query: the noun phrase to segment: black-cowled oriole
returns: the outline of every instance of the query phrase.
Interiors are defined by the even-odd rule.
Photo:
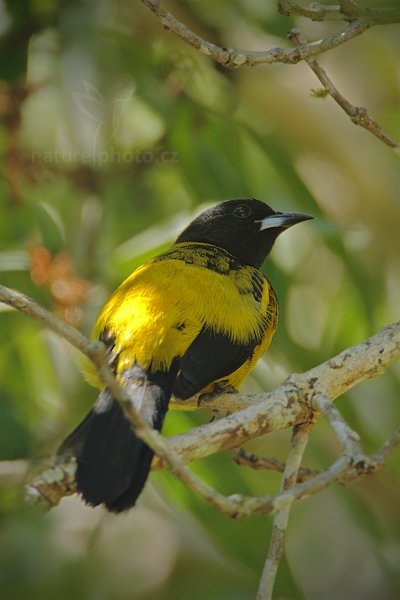
[[[313,218],[305,214],[276,212],[266,204],[256,199],[237,199],[223,202],[204,211],[181,233],[171,248],[135,270],[116,290],[101,311],[94,327],[94,336],[106,345],[109,363],[122,383],[127,388],[137,410],[152,427],[161,430],[171,396],[183,401],[196,394],[239,387],[269,344],[277,326],[278,312],[277,298],[268,280],[259,270],[279,234],[292,225]],[[59,454],[73,454],[77,459],[76,481],[78,490],[87,503],[94,506],[103,504],[112,512],[123,511],[134,505],[147,479],[153,455],[152,450],[135,436],[119,405],[107,389],[103,389],[91,411],[60,447]]]

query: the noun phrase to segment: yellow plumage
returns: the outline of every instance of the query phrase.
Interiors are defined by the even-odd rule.
[[[155,429],[160,431],[171,401],[178,407],[185,408],[187,399],[194,396],[238,387],[247,376],[269,344],[276,329],[278,316],[277,299],[271,286],[259,269],[270,251],[278,235],[294,224],[309,219],[308,215],[277,212],[259,200],[252,198],[226,201],[204,211],[186,227],[170,250],[158,256],[132,273],[112,295],[101,311],[93,330],[93,338],[102,340],[106,346],[107,362],[119,378],[136,410]],[[136,435],[118,402],[108,388],[103,388],[90,412],[61,445],[59,454],[72,454],[77,460],[76,478],[77,488],[87,503],[93,506],[104,504],[109,511],[119,513],[134,505],[148,477],[153,455],[152,449]],[[91,365],[86,364],[87,378],[96,385],[102,387]]]
[[[277,304],[276,297],[268,281],[255,268],[248,266],[232,269],[229,254],[210,245],[191,243],[181,243],[134,271],[114,292],[100,313],[93,330],[93,337],[97,339],[105,328],[115,340],[114,350],[119,355],[117,373],[122,372],[136,362],[145,370],[156,371],[167,371],[173,359],[181,357],[205,326],[217,333],[225,334],[235,344],[248,344],[254,337],[261,340],[245,363],[230,375],[229,384],[237,388],[246,377],[270,342],[277,326]],[[88,362],[84,368],[88,380],[94,385],[101,386],[94,370]],[[254,279],[261,283],[262,293],[258,300],[255,296]]]

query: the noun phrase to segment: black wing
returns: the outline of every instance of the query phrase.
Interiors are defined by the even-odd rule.
[[[209,328],[204,327],[192,343],[180,361],[179,372],[172,393],[179,399],[185,400],[201,391],[205,387],[216,380],[226,377],[235,371],[250,357],[261,338],[254,338],[243,344],[231,340],[226,334],[215,332]]]

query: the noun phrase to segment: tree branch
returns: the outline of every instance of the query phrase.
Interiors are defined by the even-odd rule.
[[[259,584],[256,600],[271,600],[276,576],[280,562],[284,555],[286,531],[290,513],[291,503],[276,512],[274,518],[271,540],[268,554]],[[313,422],[311,421],[293,429],[293,433],[290,450],[282,478],[281,491],[282,493],[293,487],[297,480],[304,453],[309,437],[312,428]]]
[[[283,16],[301,16],[317,21],[332,19],[349,21],[342,30],[317,41],[309,43],[302,39],[298,30],[292,30],[289,36],[298,45],[291,49],[274,48],[266,51],[251,51],[220,47],[202,38],[188,28],[163,6],[159,0],[141,0],[158,18],[166,30],[170,30],[187,43],[220,64],[228,68],[243,66],[253,66],[278,62],[293,64],[305,59],[324,87],[325,92],[333,98],[350,117],[355,124],[365,128],[391,148],[396,149],[400,148],[399,143],[386,133],[369,115],[365,108],[354,106],[341,95],[323,69],[312,57],[323,53],[351,40],[373,26],[391,24],[400,22],[400,8],[361,8],[352,0],[342,0],[338,6],[326,6],[313,2],[308,8],[290,0],[279,0],[278,9]]]
[[[387,134],[375,120],[371,118],[367,111],[364,107],[360,107],[353,105],[340,93],[319,63],[314,59],[306,58],[305,61],[309,66],[322,84],[326,93],[331,96],[336,103],[340,106],[351,119],[353,123],[366,129],[391,148],[396,149],[400,148],[400,144]],[[298,29],[292,29],[289,33],[289,39],[294,41],[297,44],[304,44],[305,42]]]
[[[131,400],[107,366],[103,344],[94,344],[69,326],[24,295],[0,285],[0,300],[45,324],[84,353],[95,363],[104,384],[119,402],[133,425],[136,434],[162,458],[156,458],[154,466],[159,468],[168,464],[174,473],[214,506],[231,516],[244,517],[254,513],[270,513],[290,505],[293,501],[314,493],[340,478],[348,468],[350,463],[355,466],[362,461],[349,460],[349,452],[341,457],[333,466],[313,478],[277,495],[258,498],[246,498],[236,494],[225,497],[198,478],[182,463],[229,448],[236,447],[253,438],[272,430],[312,422],[314,411],[322,408],[320,397],[332,400],[357,383],[369,377],[375,376],[400,357],[400,323],[389,325],[367,341],[343,352],[336,357],[301,375],[293,375],[273,393],[243,397],[248,401],[252,397],[254,404],[218,421],[195,429],[167,441],[160,434],[149,427],[134,410]],[[31,481],[27,488],[27,495],[32,498],[43,494],[50,504],[56,504],[63,495],[74,492],[73,474],[74,462],[58,463]]]
[[[200,37],[183,24],[173,14],[163,7],[159,0],[141,0],[158,18],[166,30],[170,30],[184,41],[204,54],[210,56],[217,62],[226,67],[231,68],[242,66],[251,66],[274,63],[278,62],[292,64],[335,48],[363,33],[372,26],[400,22],[400,9],[367,9],[360,11],[358,17],[350,20],[347,26],[340,31],[312,43],[301,44],[295,48],[291,49],[274,48],[266,51],[251,51],[220,47]]]
[[[276,472],[283,473],[286,465],[282,462],[273,457],[268,457],[258,456],[252,453],[247,452],[244,448],[239,448],[239,450],[234,454],[233,459],[237,465],[250,467],[255,470],[271,470]],[[315,475],[319,473],[308,468],[301,468],[298,472],[296,482],[302,482],[315,476]]]
[[[249,440],[277,429],[287,428],[307,420],[313,396],[317,390],[326,395],[333,400],[361,381],[381,374],[391,364],[400,359],[400,322],[385,327],[377,334],[361,344],[345,350],[337,356],[302,374],[293,375],[273,392],[265,394],[239,394],[235,397],[236,403],[240,399],[247,403],[251,402],[250,406],[212,423],[198,427],[184,434],[169,439],[175,450],[186,462],[198,459],[213,453],[241,446]],[[217,400],[229,401],[229,395],[221,395]],[[154,464],[159,465],[159,460]]]
[[[359,6],[352,0],[338,0],[338,5],[325,5],[313,2],[307,7],[301,5],[291,0],[278,0],[278,11],[284,16],[299,16],[307,18],[314,21],[337,20],[342,20],[350,22],[356,19],[364,16],[370,19],[374,25],[383,24],[388,24],[398,22],[400,18],[400,13],[399,9],[389,7],[383,8],[364,8]]]
[[[250,467],[255,470],[272,470],[283,474],[286,464],[272,457],[261,457],[251,453],[247,452],[244,448],[240,448],[233,457],[237,465]],[[400,428],[395,431],[390,439],[386,441],[380,449],[370,457],[375,469],[377,470],[383,467],[388,456],[397,446],[400,446]],[[341,484],[345,485],[357,478],[369,473],[367,468],[364,472],[360,472],[360,468],[357,469],[349,468],[340,480]],[[297,482],[302,482],[310,479],[321,473],[321,471],[317,471],[307,468],[300,468],[297,477]]]
[[[313,21],[338,20],[347,20],[346,16],[342,11],[338,5],[324,5],[317,3],[312,3],[307,7],[300,5],[296,2],[289,0],[278,0],[278,10],[281,15],[286,17],[295,16],[299,16],[307,18]]]

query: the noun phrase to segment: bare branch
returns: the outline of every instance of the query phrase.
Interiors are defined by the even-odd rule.
[[[291,503],[276,512],[274,519],[271,540],[269,550],[260,581],[256,598],[258,600],[271,600],[272,598],[274,584],[280,561],[284,555],[286,531],[290,513]],[[298,477],[301,463],[313,423],[309,423],[294,428],[290,450],[282,479],[281,493],[293,487]]]
[[[165,8],[161,4],[158,0],[142,0],[142,2],[152,10],[160,20],[165,29],[170,30],[187,43],[206,55],[210,56],[217,62],[228,68],[233,68],[243,66],[253,66],[278,62],[292,64],[335,48],[363,33],[372,26],[377,24],[377,17],[364,16],[352,21],[340,31],[314,42],[300,45],[292,49],[275,48],[264,51],[252,51],[229,48],[222,48],[202,38],[189,29]],[[393,20],[400,20],[400,11],[393,10]]]
[[[365,108],[353,105],[339,92],[325,71],[315,59],[306,58],[305,60],[322,84],[325,90],[350,117],[353,123],[366,129],[391,148],[396,149],[400,148],[400,144],[387,134],[374,119],[372,119]],[[293,40],[296,44],[304,44],[305,42],[298,29],[292,29],[289,35],[289,39]]]
[[[27,499],[32,503],[42,503],[45,508],[50,508],[58,504],[62,497],[76,493],[76,487],[74,478],[75,472],[75,459],[71,458],[51,465],[44,469],[35,477],[31,476],[25,490]],[[12,461],[0,464],[0,482],[19,481],[23,479],[28,469],[28,465],[23,461]],[[400,443],[400,428],[395,433],[371,458],[377,469],[381,469],[384,465],[387,457]],[[363,471],[359,468],[347,467],[337,481],[344,486],[370,473],[368,470]],[[276,459],[267,458],[264,465],[261,457],[255,457],[257,464],[252,458],[246,459],[247,456],[254,457],[241,450],[242,457],[238,460],[238,453],[235,458],[237,464],[244,464],[258,468],[268,468],[268,464],[272,466]],[[298,472],[297,481],[302,482],[321,475],[323,471],[318,472],[303,468]],[[284,471],[285,465],[277,461],[274,470]],[[14,462],[19,463],[13,466]]]
[[[4,286],[0,285],[0,301],[18,310],[26,315],[38,321],[51,329],[57,334],[69,342],[73,346],[80,351],[86,354],[88,353],[88,340],[78,331],[35,302],[27,296]]]
[[[344,15],[351,19],[357,18],[363,12],[362,10],[357,4],[354,0],[338,0],[341,12]]]
[[[326,91],[345,111],[354,123],[365,128],[391,148],[396,149],[400,147],[399,143],[381,129],[378,123],[371,118],[365,108],[352,105],[341,95],[320,65],[311,58],[345,43],[363,33],[372,26],[396,23],[400,22],[400,10],[396,8],[361,8],[352,0],[342,0],[338,6],[325,6],[313,3],[308,7],[304,7],[290,0],[279,0],[278,5],[279,10],[284,16],[299,15],[319,22],[329,18],[348,20],[347,26],[340,31],[315,42],[307,43],[300,35],[297,29],[290,32],[290,39],[296,41],[297,46],[292,49],[275,48],[264,51],[251,51],[220,47],[202,38],[188,28],[166,9],[162,5],[159,0],[141,0],[157,16],[165,28],[172,31],[184,41],[222,65],[228,68],[276,63],[277,62],[294,64],[305,59],[323,85]]]
[[[272,457],[261,457],[251,453],[247,452],[244,448],[240,448],[233,457],[236,464],[249,467],[256,470],[272,470],[278,472],[283,473],[285,468],[285,464]],[[370,457],[375,470],[379,470],[385,465],[385,461],[392,451],[398,446],[400,446],[400,427],[383,445],[381,448]],[[361,469],[359,464],[359,468],[354,468],[350,467],[339,480],[343,486],[370,473],[369,468]],[[321,474],[321,471],[317,471],[304,467],[298,470],[297,482],[301,482],[306,481]]]
[[[338,459],[333,466],[311,479],[273,496],[257,498],[248,498],[235,494],[225,497],[202,481],[184,465],[178,455],[187,461],[231,447],[275,429],[312,422],[315,409],[321,408],[313,398],[318,394],[331,400],[360,381],[378,374],[400,357],[400,323],[387,326],[376,335],[365,342],[343,352],[329,361],[301,375],[294,375],[275,392],[265,395],[255,395],[253,399],[260,402],[227,417],[167,441],[156,431],[150,428],[134,409],[129,397],[107,366],[103,344],[93,344],[72,328],[22,294],[0,286],[0,300],[44,323],[84,352],[96,365],[103,383],[111,392],[131,421],[136,434],[159,455],[158,466],[168,464],[174,473],[212,505],[231,516],[242,517],[257,513],[267,514],[291,505],[296,500],[317,492],[342,476],[351,463],[355,466],[362,461],[354,460],[357,453],[350,452]],[[72,461],[65,464],[56,464],[44,478],[43,489],[40,477],[28,486],[28,495],[32,498],[36,492],[41,496],[41,489],[46,490],[51,482],[51,494],[43,492],[50,504],[57,503],[64,493],[71,493],[74,467]],[[55,493],[56,489],[61,490],[60,495]],[[66,473],[66,482],[62,473]],[[349,445],[344,448],[351,449]]]
[[[376,121],[371,118],[365,108],[352,105],[337,89],[324,70],[313,57],[336,47],[363,33],[373,25],[396,23],[400,21],[400,10],[395,8],[361,8],[352,0],[342,0],[338,6],[325,6],[318,4],[312,4],[308,7],[304,7],[290,0],[282,0],[278,2],[278,9],[284,16],[300,15],[310,19],[320,21],[330,18],[348,20],[347,26],[340,31],[315,42],[308,43],[302,39],[298,30],[292,30],[289,37],[296,42],[297,46],[291,49],[274,48],[266,51],[251,51],[228,48],[222,48],[202,38],[189,29],[171,13],[163,7],[159,0],[141,0],[157,16],[165,28],[172,31],[183,40],[204,54],[211,56],[215,61],[230,69],[241,66],[252,66],[279,62],[292,64],[305,60],[324,86],[325,90],[341,107],[350,117],[355,124],[365,128],[391,148],[396,149],[400,147],[399,143],[385,133]]]
[[[368,459],[363,452],[360,445],[360,437],[355,431],[351,429],[335,406],[326,395],[317,392],[314,398],[315,403],[328,420],[335,432],[342,447],[344,455],[348,457],[349,461],[349,464],[358,465],[363,465],[368,463]]]
[[[385,465],[385,461],[391,452],[398,446],[400,446],[400,428],[395,431],[395,432],[390,439],[386,441],[380,449],[370,457],[370,462],[372,463],[374,471],[381,469]],[[340,479],[340,484],[346,485],[363,476],[370,473],[369,466],[368,464],[364,470],[360,464],[357,467],[348,469]]]
[[[233,459],[238,465],[250,467],[255,470],[270,470],[283,473],[285,469],[285,463],[282,462],[272,457],[268,457],[258,456],[252,453],[247,452],[244,448],[241,448],[234,454]],[[305,481],[313,477],[319,473],[308,468],[300,468],[297,477],[297,482]]]
[[[366,379],[380,374],[391,364],[400,359],[400,322],[385,327],[377,334],[368,340],[356,346],[349,348],[330,360],[300,375],[293,375],[283,384],[273,392],[265,394],[238,394],[235,398],[235,402],[242,398],[246,402],[250,401],[251,405],[222,419],[193,429],[187,433],[169,438],[176,452],[187,462],[221,451],[241,446],[249,440],[277,429],[287,428],[301,422],[305,422],[309,416],[309,406],[307,402],[312,403],[312,397],[316,390],[324,393],[333,400],[355,385]],[[156,459],[154,466],[159,467],[161,463]]]
[[[313,21],[340,20],[351,22],[361,17],[365,17],[369,19],[373,25],[394,23],[399,21],[400,16],[400,10],[391,7],[381,8],[363,8],[358,5],[352,0],[339,0],[337,5],[326,5],[314,2],[306,6],[301,5],[291,0],[278,0],[278,11],[284,16],[299,16],[307,18]]]
[[[378,463],[384,464],[385,460],[388,456],[396,447],[400,446],[400,428],[395,431],[395,432],[392,436],[378,451],[372,458]]]
[[[252,66],[279,62],[293,64],[305,59],[322,53],[337,47],[363,33],[372,26],[380,24],[388,24],[400,22],[400,9],[366,9],[360,12],[358,18],[350,17],[348,25],[340,31],[312,43],[301,44],[295,48],[291,49],[274,48],[266,51],[251,51],[220,47],[202,38],[177,19],[173,14],[163,7],[159,0],[141,0],[158,17],[165,29],[170,30],[187,43],[206,55],[210,56],[217,62],[228,68],[233,68],[241,66]],[[344,20],[350,9],[346,7],[341,10]]]
[[[299,16],[307,18],[313,21],[336,20],[346,20],[346,16],[340,9],[339,5],[324,5],[317,3],[312,3],[307,7],[300,5],[296,2],[289,0],[278,0],[278,10],[280,14],[287,17],[292,16]]]

